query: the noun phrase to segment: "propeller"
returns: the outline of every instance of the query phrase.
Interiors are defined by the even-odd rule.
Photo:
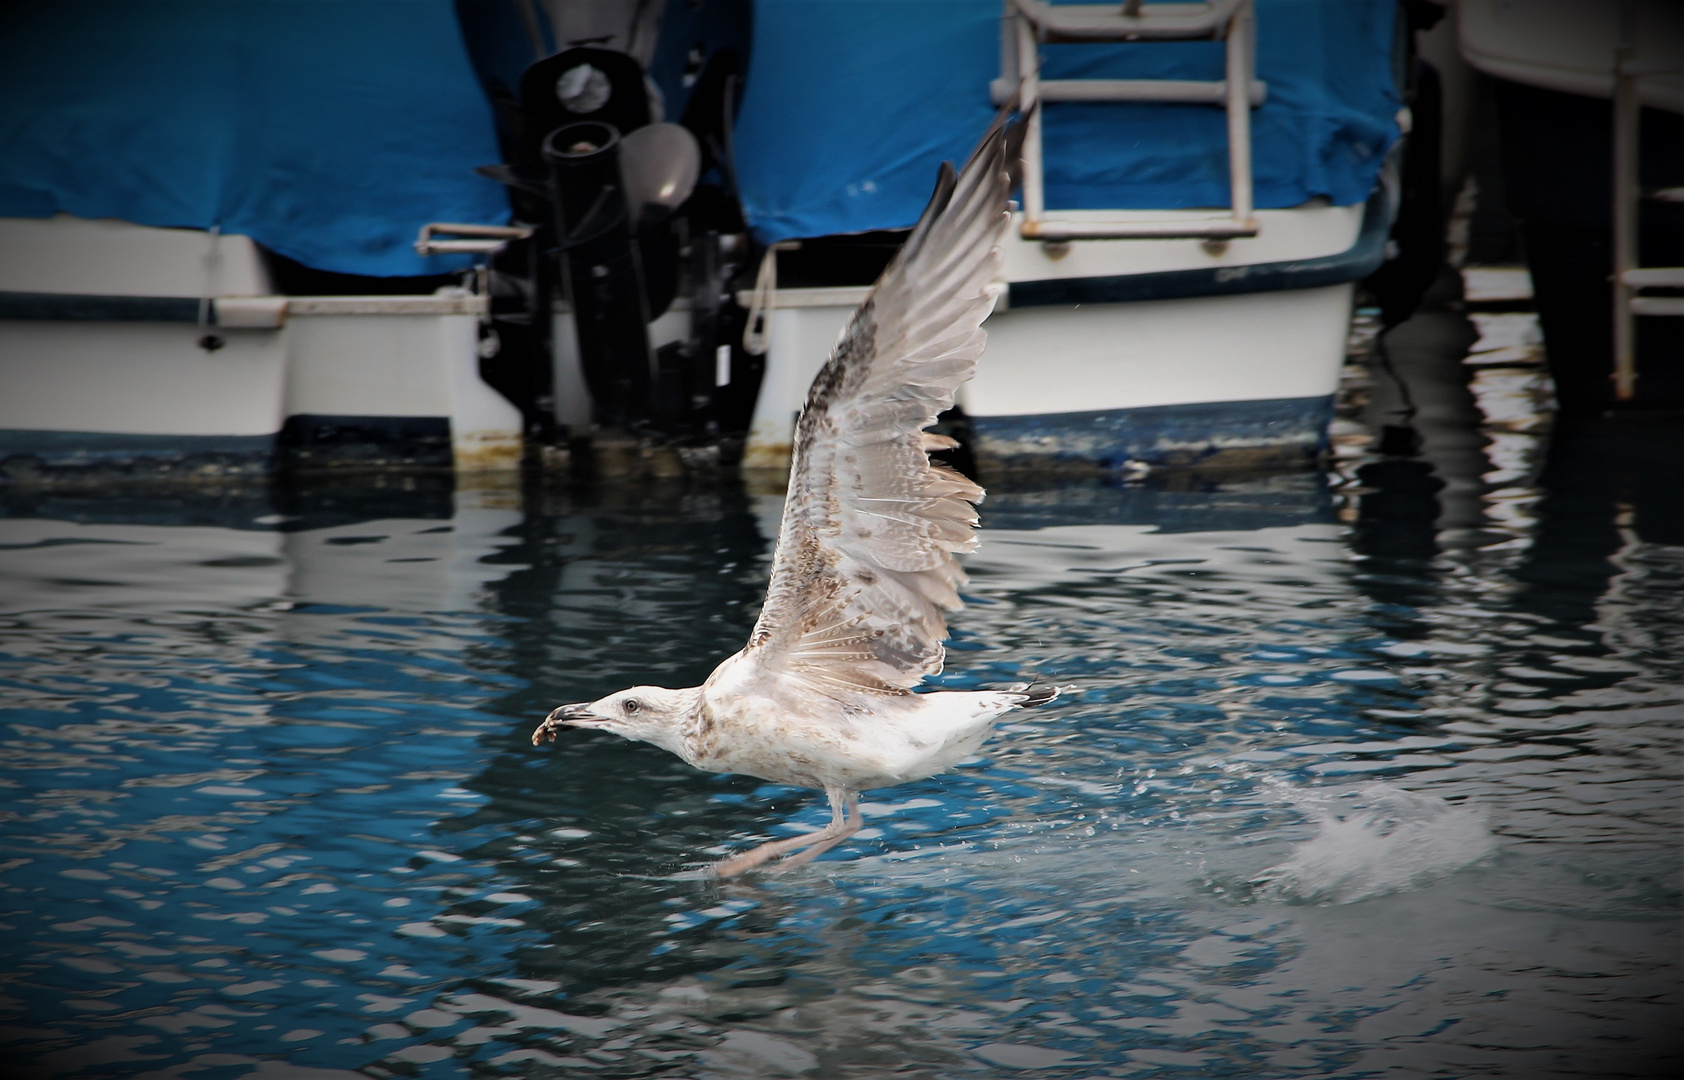
[[[699,145],[689,130],[677,124],[661,122],[642,126],[624,135],[620,143],[619,164],[634,228],[657,222],[675,211],[692,193],[700,176],[701,158]]]

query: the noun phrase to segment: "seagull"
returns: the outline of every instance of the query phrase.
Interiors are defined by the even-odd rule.
[[[946,612],[962,607],[958,590],[967,580],[954,555],[975,549],[981,486],[928,456],[957,442],[927,431],[973,373],[986,341],[981,327],[1001,292],[999,243],[1008,224],[1008,157],[1017,148],[1001,114],[961,172],[943,162],[933,197],[905,243],[851,318],[812,385],[795,427],[790,480],[765,603],[745,648],[721,662],[702,686],[678,689],[638,685],[591,702],[557,707],[532,734],[535,746],[566,728],[596,729],[663,748],[702,770],[742,774],[826,792],[833,817],[824,830],[771,842],[713,864],[715,874],[730,878],[776,858],[781,868],[810,861],[860,830],[859,792],[935,776],[974,755],[1002,714],[1054,700],[1059,688],[1017,684],[1002,690],[913,692],[914,687],[943,668]]]

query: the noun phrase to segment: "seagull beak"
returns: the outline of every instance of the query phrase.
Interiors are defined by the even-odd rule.
[[[581,703],[561,706],[552,711],[533,733],[532,742],[535,747],[546,741],[553,742],[559,728],[570,726],[579,727],[592,727],[604,719],[591,712],[589,703]]]
[[[602,719],[592,714],[590,703],[577,703],[558,707],[550,713],[546,720],[546,726],[588,726],[589,722]]]

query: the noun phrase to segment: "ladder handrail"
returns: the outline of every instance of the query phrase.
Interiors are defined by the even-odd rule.
[[[1613,265],[1612,284],[1614,315],[1614,379],[1616,400],[1632,400],[1636,391],[1635,316],[1684,316],[1684,298],[1640,296],[1639,289],[1684,285],[1684,267],[1642,267],[1638,266],[1640,200],[1643,194],[1639,185],[1640,137],[1640,79],[1645,76],[1666,73],[1663,68],[1637,61],[1637,8],[1633,0],[1624,0],[1621,11],[1620,34],[1614,57],[1613,132]]]
[[[1258,228],[1253,209],[1250,109],[1262,101],[1267,89],[1254,80],[1255,23],[1253,0],[1208,0],[1204,2],[1051,6],[1041,0],[1006,0],[1005,22],[1017,25],[1003,27],[1002,66],[1008,68],[992,91],[1001,94],[1015,67],[1026,128],[1023,149],[1023,237],[1057,243],[1077,239],[1233,238],[1255,236]],[[1041,102],[1078,100],[1151,100],[1222,104],[1226,112],[1229,150],[1230,212],[1226,217],[1179,222],[1061,221],[1046,218]],[[1041,80],[1039,48],[1042,43],[1201,39],[1225,41],[1225,79],[1219,83],[1182,80]]]

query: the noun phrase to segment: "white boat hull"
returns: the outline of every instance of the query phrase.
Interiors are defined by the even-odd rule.
[[[1347,284],[1287,292],[1014,310],[990,320],[988,351],[975,379],[963,389],[959,402],[971,419],[973,451],[983,468],[1035,468],[1058,462],[1090,462],[1114,469],[1135,463],[1152,466],[1303,464],[1321,448],[1344,354],[1354,286]]]
[[[478,322],[485,300],[459,291],[432,296],[290,297],[267,295],[268,282],[249,238],[60,217],[48,221],[0,220],[0,280],[8,306],[0,327],[0,471],[13,478],[99,466],[181,476],[268,472],[281,462],[304,468],[344,465],[438,465],[469,472],[518,468],[522,454],[521,413],[479,377]]]
[[[986,324],[988,344],[974,379],[960,390],[958,401],[971,423],[972,449],[984,471],[1077,463],[1113,468],[1135,465],[1303,465],[1321,449],[1345,350],[1355,279],[1370,269],[1386,223],[1376,208],[1316,206],[1259,212],[1259,236],[1216,245],[1194,240],[1090,241],[1051,247],[1008,232],[1003,261],[1009,293]],[[768,313],[770,346],[766,373],[745,454],[746,468],[787,469],[794,422],[808,387],[866,289],[778,290]]]
[[[292,297],[219,293],[220,286],[267,292],[261,261],[246,238],[61,218],[48,222],[0,221],[0,316],[0,472],[16,477],[52,467],[135,466],[181,475],[343,465],[436,465],[471,471],[517,468],[523,452],[521,413],[479,377],[478,328],[486,300],[457,290],[432,296]],[[1051,246],[1010,234],[1003,256],[1009,292],[988,323],[989,344],[975,380],[960,392],[978,459],[990,470],[1079,462],[1114,468],[1140,464],[1301,463],[1319,450],[1343,355],[1358,251],[1377,237],[1372,206],[1259,211],[1259,235],[1217,244],[1195,240],[1085,241]],[[743,461],[748,469],[785,471],[796,413],[864,288],[775,290],[768,313],[770,350]],[[556,314],[554,396],[558,420],[582,430],[590,423],[590,402],[573,354],[570,315]],[[50,256],[52,236],[63,235],[78,265],[100,267],[99,296]],[[686,315],[674,309],[650,328],[655,343],[681,336]],[[223,343],[213,352],[199,343],[210,331]],[[31,277],[29,259],[57,267]],[[51,317],[19,317],[33,303]]]
[[[1033,468],[1060,462],[1091,462],[1114,468],[1133,462],[1149,465],[1302,463],[1320,449],[1344,354],[1354,286],[1349,284],[1289,292],[1123,303],[1028,308],[996,313],[985,325],[990,338],[976,377],[960,391],[959,402],[972,423],[973,449],[983,466]],[[772,332],[775,343],[743,463],[750,468],[787,470],[794,419],[805,393],[853,309],[852,305],[831,304],[775,311]]]
[[[210,352],[196,344],[206,329],[187,323],[0,320],[0,456],[10,472],[37,467],[146,466],[196,474],[269,471],[283,455],[296,467],[371,464],[443,465],[469,471],[517,468],[523,451],[520,412],[478,377],[477,316],[450,311],[458,302],[399,313],[297,315],[275,330],[214,328],[224,345]],[[330,305],[363,298],[292,298]]]

